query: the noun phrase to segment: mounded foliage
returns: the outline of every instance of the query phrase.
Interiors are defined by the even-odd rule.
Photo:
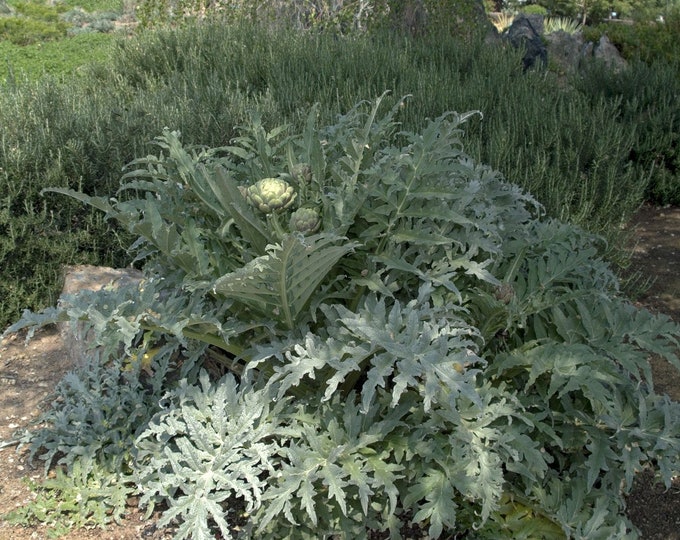
[[[534,198],[464,153],[461,126],[471,114],[445,113],[417,133],[400,131],[395,119],[404,101],[383,116],[379,100],[358,105],[330,126],[318,127],[314,107],[302,132],[291,134],[284,125],[268,131],[256,115],[229,147],[185,148],[178,133],[167,130],[156,140],[160,152],[132,162],[116,198],[96,197],[65,189],[55,190],[98,208],[139,238],[129,249],[147,276],[138,288],[78,295],[41,314],[27,313],[9,332],[59,321],[79,321],[94,333],[94,363],[120,372],[120,387],[107,375],[105,407],[97,412],[92,368],[77,376],[79,393],[60,386],[60,407],[44,416],[45,426],[24,438],[38,457],[100,478],[106,469],[110,483],[140,492],[148,512],[162,509],[161,524],[176,524],[175,538],[273,538],[366,537],[373,530],[397,538],[412,523],[433,539],[453,533],[481,538],[635,538],[635,528],[625,517],[625,495],[638,471],[653,466],[667,486],[679,469],[680,405],[654,393],[648,355],[661,354],[680,368],[675,352],[680,329],[667,318],[638,309],[619,294],[616,276],[598,256],[598,238],[573,226],[545,217]],[[92,429],[69,429],[105,421],[123,445],[90,440]],[[315,210],[320,222],[300,230],[292,216],[301,209]],[[130,424],[110,400],[125,395],[125,410],[147,413]],[[140,399],[128,399],[131,386]]]

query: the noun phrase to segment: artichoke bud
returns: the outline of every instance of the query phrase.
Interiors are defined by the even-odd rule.
[[[280,212],[288,208],[294,203],[295,197],[295,191],[293,187],[282,179],[274,178],[264,178],[247,188],[245,195],[250,204],[265,214]]]
[[[310,184],[312,177],[312,171],[310,165],[306,163],[299,163],[291,166],[291,176],[300,184]]]
[[[312,208],[300,208],[291,215],[289,226],[291,231],[299,232],[305,235],[314,233],[320,228],[321,222],[321,217],[318,211]]]
[[[510,303],[514,297],[515,293],[513,288],[511,284],[504,282],[497,286],[494,292],[494,295],[496,299],[504,304]]]

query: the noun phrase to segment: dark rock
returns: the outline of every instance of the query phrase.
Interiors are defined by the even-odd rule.
[[[536,14],[524,14],[519,16],[527,19],[530,23],[533,28],[539,35],[543,35],[545,30],[544,27],[544,16]]]
[[[561,74],[571,74],[576,72],[585,64],[594,60],[601,62],[610,69],[623,69],[627,64],[614,45],[604,35],[596,45],[591,42],[585,42],[583,35],[579,32],[572,34],[561,31],[544,36],[547,43],[548,57],[552,65],[554,65]]]
[[[584,55],[592,56],[592,51],[588,53],[582,33],[569,34],[563,31],[558,31],[545,36],[547,44],[547,52],[551,65],[555,66],[559,72],[563,74],[576,72]]]
[[[515,19],[510,27],[504,32],[503,37],[509,41],[513,47],[524,50],[523,61],[524,70],[534,67],[543,67],[547,66],[547,48],[541,36],[542,28],[542,17],[538,16],[532,16],[520,15]]]

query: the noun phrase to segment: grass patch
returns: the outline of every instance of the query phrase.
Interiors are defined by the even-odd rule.
[[[11,1],[7,3],[13,10],[10,14],[0,17],[0,81],[12,84],[24,80],[35,81],[45,76],[72,77],[81,66],[89,63],[105,61],[109,54],[109,49],[116,20],[122,15],[125,6],[121,0],[91,0],[84,3],[74,0],[66,0],[52,6],[39,1]]]
[[[17,15],[28,18],[49,22],[57,22],[59,13],[64,10],[58,5],[51,6],[43,3],[31,2],[16,2],[11,4],[14,8]]]
[[[65,37],[67,33],[67,26],[64,22],[17,17],[5,17],[0,20],[0,42],[7,41],[14,45],[22,46],[49,41],[51,41]]]
[[[105,62],[110,55],[111,44],[115,36],[107,33],[83,33],[66,37],[62,40],[37,43],[18,48],[8,41],[0,41],[0,80],[6,83],[11,83],[20,80],[30,80],[35,81],[47,75],[61,77],[70,77],[77,74],[84,64],[88,62]]]

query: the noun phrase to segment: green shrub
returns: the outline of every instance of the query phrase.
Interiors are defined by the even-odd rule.
[[[625,498],[638,471],[651,466],[667,487],[680,470],[680,405],[654,393],[648,356],[659,353],[679,368],[680,327],[664,316],[652,315],[621,298],[616,277],[598,254],[599,237],[541,214],[541,207],[531,196],[464,152],[462,126],[479,113],[444,113],[415,133],[396,123],[402,102],[384,114],[381,99],[359,104],[327,127],[318,124],[319,110],[311,108],[301,129],[264,126],[256,112],[227,147],[185,147],[176,132],[165,130],[156,140],[159,151],[131,163],[115,199],[60,188],[53,191],[98,208],[136,237],[129,254],[144,264],[145,278],[138,288],[80,294],[40,314],[27,314],[9,332],[62,321],[89,321],[104,359],[103,392],[96,371],[46,415],[44,426],[24,439],[49,462],[59,457],[66,468],[128,485],[134,480],[149,515],[159,509],[162,525],[177,521],[174,538],[367,538],[372,530],[397,538],[403,526],[416,524],[420,535],[438,539],[443,533],[480,538],[637,538],[635,529],[625,516]],[[319,230],[290,231],[290,217],[301,208],[313,208],[322,216]],[[276,178],[274,190],[263,189],[262,178]],[[159,405],[136,406],[162,394]],[[126,429],[127,410],[135,413]]]
[[[115,30],[115,24],[109,20],[101,19],[96,19],[91,23],[86,25],[73,27],[69,29],[68,33],[72,36],[90,33],[109,33]]]
[[[50,6],[44,3],[29,1],[31,2],[18,2],[12,4],[14,11],[11,17],[0,17],[0,41],[5,40],[20,46],[54,40],[65,36],[67,27],[58,19],[61,11],[61,6]]]
[[[548,16],[548,10],[544,7],[537,4],[531,4],[521,7],[520,11],[525,14],[530,15],[535,15]]]
[[[91,35],[70,36],[70,37],[53,41],[36,43],[19,47],[12,44],[8,41],[0,41],[0,56],[5,60],[0,66],[0,81],[11,86],[23,82],[34,84],[39,79],[48,75],[57,79],[66,77],[75,78],[82,77],[84,73],[83,66],[88,63],[105,62],[110,56],[110,48],[113,36],[101,34]]]
[[[25,45],[60,39],[66,35],[67,27],[64,23],[56,21],[54,22],[48,22],[34,19],[14,17],[0,17],[0,40],[6,40],[16,45]]]
[[[111,12],[103,12],[89,13],[77,8],[63,13],[60,17],[63,21],[67,22],[71,25],[68,31],[69,35],[72,35],[89,32],[96,32],[107,33],[115,30],[115,21],[119,18],[119,14]]]
[[[584,72],[578,82],[580,91],[594,101],[603,99],[615,105],[610,114],[620,119],[621,124],[629,127],[634,139],[630,152],[630,160],[639,165],[638,174],[650,176],[644,195],[646,200],[661,205],[680,205],[680,138],[677,127],[680,123],[680,107],[678,103],[680,92],[680,63],[670,64],[658,60],[649,65],[638,60],[631,63],[628,69],[617,72],[602,69],[598,66],[593,66]]]
[[[36,2],[19,2],[11,4],[14,7],[16,13],[28,18],[39,20],[46,22],[57,22],[59,13],[58,7]]]
[[[117,7],[117,11],[102,11],[102,7],[108,7],[109,3],[95,2],[93,7],[98,7],[97,11],[87,12],[81,6],[69,10],[66,4],[60,3],[55,6],[49,6],[43,3],[31,1],[13,4],[14,12],[13,17],[0,17],[0,43],[4,40],[20,46],[35,44],[41,45],[49,41],[59,40],[69,34],[74,34],[79,32],[80,27],[87,25],[88,31],[107,32],[114,30],[113,21],[119,17],[121,12],[121,7],[119,3],[112,4]]]
[[[98,184],[119,166],[117,162],[128,149],[118,143],[114,145],[111,138],[116,136],[112,104],[105,92],[94,94],[72,84],[65,93],[65,85],[45,78],[40,84],[17,85],[14,89],[8,86],[3,94],[2,116],[14,120],[5,124],[0,155],[4,180],[0,222],[4,234],[0,239],[4,279],[0,282],[3,301],[3,308],[21,309],[53,299],[61,287],[61,265],[75,263],[114,264],[116,255],[121,253],[121,247],[116,245],[116,234],[100,219],[71,205],[49,206],[40,193],[47,183],[83,188],[92,193],[98,192]],[[11,312],[3,309],[4,318]]]

